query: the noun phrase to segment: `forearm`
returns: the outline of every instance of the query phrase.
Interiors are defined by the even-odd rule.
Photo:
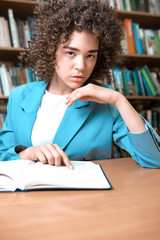
[[[131,133],[140,133],[145,131],[146,130],[145,123],[138,113],[137,112],[124,96],[122,94],[118,94],[116,103],[115,104],[115,105],[119,111],[128,129]]]

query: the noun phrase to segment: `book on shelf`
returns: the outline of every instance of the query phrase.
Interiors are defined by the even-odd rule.
[[[159,92],[160,95],[160,75],[156,72],[150,72],[150,74],[155,86]]]
[[[112,69],[113,76],[114,78],[115,86],[115,90],[116,90],[122,93],[123,95],[124,93],[124,87],[122,78],[122,74],[121,69],[117,68],[116,69]]]
[[[136,81],[137,83],[136,87],[137,93],[140,97],[141,96],[146,96],[146,92],[145,91],[143,82],[140,70],[138,68],[137,70],[133,70],[132,72],[135,83]]]
[[[140,32],[140,28],[139,23],[137,23],[133,22],[133,29],[135,44],[136,48],[136,52],[139,54],[143,54],[144,53],[142,40],[141,37]]]
[[[152,111],[152,125],[154,129],[157,133],[159,136],[160,134],[160,106],[159,108],[157,107],[158,108],[153,108]]]
[[[20,66],[22,65],[20,64],[14,64],[10,62],[5,62],[7,63],[2,63],[0,66],[0,79],[1,93],[6,96],[8,96],[10,92],[13,88],[23,84],[35,81],[39,80],[38,79],[36,75],[34,70],[30,68]]]
[[[57,167],[53,165],[45,164],[38,161],[24,160],[9,160],[11,161],[0,162],[0,191],[4,192],[9,191],[13,192],[17,190],[22,191],[34,190],[55,189],[91,189],[104,190],[111,189],[112,187],[102,169],[101,165],[94,163],[90,161],[71,161],[74,169],[70,170],[67,166],[61,166]]]
[[[18,32],[16,22],[14,16],[13,9],[8,9],[8,16],[10,29],[12,41],[13,47],[20,47]]]
[[[2,112],[0,107],[0,130],[1,130],[6,117],[6,112]]]
[[[28,47],[28,43],[31,39],[35,32],[33,29],[33,25],[35,20],[31,17],[27,17],[27,19],[26,20],[22,20],[14,17],[14,12],[12,8],[8,9],[8,19],[3,18],[5,17],[0,17],[0,46],[9,47],[13,46],[14,47]]]
[[[8,22],[4,17],[0,17],[0,46],[7,47],[11,47],[11,41],[10,37],[9,28]]]
[[[160,1],[158,0],[112,0],[111,2],[111,6],[115,7],[118,10],[134,11],[149,12],[155,14],[160,14]],[[110,1],[109,2],[110,4]]]
[[[145,40],[145,36],[144,29],[143,28],[139,28],[139,35],[142,42],[143,53],[146,54],[147,54],[147,52]]]
[[[132,95],[136,95],[135,88],[133,84],[133,78],[132,80],[131,70],[127,69],[124,70],[124,74],[125,76],[124,81],[126,81],[126,85],[128,86],[128,90],[127,95],[134,96]]]
[[[124,37],[121,41],[122,50],[124,54],[127,54],[128,52],[127,39],[127,35],[125,27],[123,26]]]
[[[160,134],[160,107],[153,107],[150,109],[144,109],[138,112],[152,125],[152,126],[157,133],[158,134]]]
[[[149,70],[148,66],[144,66],[135,70],[123,69],[117,68],[119,69],[112,69],[112,74],[114,82],[115,87],[113,88],[116,90],[127,96],[137,96],[135,95],[142,96],[160,96],[160,75],[158,71],[154,72]],[[117,84],[118,81],[118,86]]]
[[[7,69],[5,65],[6,64],[2,64],[0,68],[0,78],[2,89],[3,94],[6,96],[8,96],[10,92],[11,88],[11,79]]]
[[[123,20],[125,39],[125,40],[122,41],[122,45],[123,51],[124,53],[133,54],[137,53],[138,54],[145,54],[143,53],[150,55],[160,55],[160,31],[159,29],[155,30],[149,29],[144,29],[140,27],[139,23],[135,22],[133,22],[131,18],[127,18]],[[127,44],[127,50],[125,47]]]
[[[160,55],[160,31],[156,30],[154,30],[154,38],[156,47],[157,55]]]
[[[153,79],[152,81],[152,77],[149,70],[147,66],[144,66],[140,69],[143,81],[144,81],[145,87],[147,86],[148,91],[149,89],[150,95],[151,96],[155,96],[159,95],[159,90],[155,85]]]
[[[123,22],[125,29],[126,33],[127,45],[127,50],[129,54],[135,54],[136,52],[134,37],[133,28],[133,24],[132,19],[128,18],[125,18],[123,21]]]
[[[137,3],[137,11],[143,11],[148,12],[149,11],[148,4],[148,0],[138,0]]]
[[[158,0],[148,0],[148,11],[153,14],[160,14],[160,1]]]
[[[123,78],[122,82],[123,80],[124,90],[124,95],[128,95],[129,91],[129,87],[127,81],[127,77],[124,69],[121,69],[122,75],[122,80]]]
[[[149,55],[157,55],[158,53],[158,51],[155,39],[154,31],[151,29],[145,29],[144,31],[145,41],[147,53]],[[160,42],[159,43],[160,45]]]

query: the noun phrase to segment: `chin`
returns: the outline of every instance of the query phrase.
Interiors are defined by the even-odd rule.
[[[73,89],[75,89],[80,88],[83,84],[84,83],[74,83],[69,86]]]

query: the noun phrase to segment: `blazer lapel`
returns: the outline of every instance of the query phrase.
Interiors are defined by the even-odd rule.
[[[47,84],[43,82],[39,82],[27,95],[22,102],[21,105],[22,110],[24,113],[23,121],[24,123],[25,136],[24,136],[26,140],[30,147],[32,145],[31,140],[31,135],[34,123],[36,119],[38,109],[45,90],[47,86]]]
[[[93,108],[93,104],[90,102],[78,100],[75,102],[74,102],[72,106],[67,108],[67,109],[62,120],[56,133],[52,143],[55,144],[55,143],[58,144],[64,151],[64,149],[78,131],[85,121],[89,116]]]

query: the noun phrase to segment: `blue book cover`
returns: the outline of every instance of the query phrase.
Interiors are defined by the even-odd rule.
[[[114,79],[115,81],[115,86],[116,90],[122,93],[123,94],[124,94],[124,90],[123,79],[121,69],[117,68],[112,70]]]
[[[33,82],[33,79],[32,72],[31,68],[26,69],[28,70],[29,81],[32,82]]]
[[[128,94],[132,96],[133,94],[134,96],[133,83],[132,82],[131,71],[126,69],[125,71],[124,69],[124,71],[126,77],[128,88]]]
[[[147,84],[143,75],[141,74],[144,86],[145,90],[147,96],[152,96],[152,94]]]
[[[139,24],[134,22],[133,25],[133,30],[135,42],[136,48],[138,54],[143,54],[144,52],[141,38],[139,32]]]
[[[146,95],[143,82],[141,74],[139,70],[135,70],[136,75],[139,88],[139,91],[141,96],[145,96]]]

